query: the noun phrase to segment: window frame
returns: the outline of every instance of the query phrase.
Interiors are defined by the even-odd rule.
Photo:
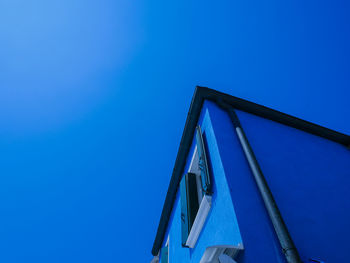
[[[207,151],[200,126],[197,126],[196,131],[196,144],[188,171],[183,177],[180,183],[181,201],[181,211],[182,233],[182,246],[192,248],[194,248],[211,208],[212,194],[212,184],[210,176],[207,156],[206,151]],[[196,199],[196,198],[193,198],[193,193],[197,196],[197,205],[189,204],[189,203]],[[194,212],[189,209],[197,207],[193,221],[193,215],[188,214]],[[190,186],[186,184],[190,181],[192,181]],[[193,186],[194,180],[194,176],[196,187]],[[192,199],[186,197],[192,196]],[[192,191],[192,193],[188,193],[188,191]],[[187,221],[183,220],[187,218]],[[189,180],[190,176],[191,180]]]

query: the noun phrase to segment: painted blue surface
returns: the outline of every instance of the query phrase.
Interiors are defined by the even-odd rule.
[[[206,139],[209,152],[208,157],[213,176],[214,190],[212,207],[204,227],[194,249],[185,248],[181,247],[181,224],[180,217],[181,209],[178,194],[168,226],[168,231],[163,242],[165,246],[166,240],[169,234],[170,262],[189,262],[198,263],[207,247],[217,245],[236,245],[243,244],[245,250],[239,254],[239,262],[262,262],[276,262],[281,263],[285,261],[262,202],[236,136],[231,122],[227,114],[211,102],[206,101],[203,106],[200,118],[198,122],[201,126]],[[195,140],[193,140],[190,152],[188,156],[185,171],[188,170],[195,146]]]
[[[232,201],[234,205],[242,236],[243,242],[245,248],[244,252],[239,255],[239,262],[284,262],[284,256],[282,255],[280,246],[277,240],[257,188],[235,132],[233,125],[226,112],[225,112],[212,103],[207,103],[211,105],[211,112],[215,117],[213,117],[213,126],[216,132],[216,136],[220,151],[220,155],[224,166],[228,184],[230,189]]]
[[[350,218],[349,188],[350,184],[350,151],[343,146],[327,140],[244,112],[237,111],[240,119],[278,205],[301,256],[306,263],[310,258],[322,260],[326,262],[347,262],[346,248],[350,241],[350,231],[348,225]],[[170,262],[184,262],[199,263],[206,247],[217,245],[234,245],[243,244],[245,250],[240,253],[237,261],[242,263],[263,262],[285,263],[286,261],[244,155],[229,116],[213,102],[205,101],[199,121],[206,139],[209,152],[208,156],[212,171],[214,186],[213,204],[206,223],[194,249],[181,247],[181,224],[180,217],[181,209],[178,194],[164,243],[169,234]],[[193,141],[185,169],[187,171],[194,149],[195,141]]]
[[[350,240],[350,150],[341,145],[325,139],[246,113],[238,111],[238,115],[264,174],[280,209],[287,226],[303,260],[307,261],[311,257],[326,262],[349,262],[348,247]]]
[[[170,252],[169,254],[170,262],[191,262],[195,263],[199,262],[205,250],[208,246],[219,245],[233,245],[238,246],[242,244],[242,240],[234,208],[232,203],[223,165],[220,157],[218,145],[216,141],[214,129],[211,120],[210,104],[204,106],[199,123],[201,126],[208,148],[208,157],[211,168],[213,181],[213,192],[211,210],[194,249],[181,247],[181,221],[180,216],[181,210],[178,193],[174,206],[171,219],[170,219],[167,233],[163,242],[164,246],[169,234],[169,244]],[[192,157],[195,144],[195,138],[194,138],[191,149],[187,159],[186,170],[187,170]]]

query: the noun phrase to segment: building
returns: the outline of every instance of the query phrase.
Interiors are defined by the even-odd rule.
[[[217,263],[236,262],[243,263],[320,262],[331,263],[350,262],[347,249],[350,242],[350,137],[340,133],[268,108],[225,94],[204,87],[197,87],[189,111],[152,250],[153,258],[152,262],[171,263]]]

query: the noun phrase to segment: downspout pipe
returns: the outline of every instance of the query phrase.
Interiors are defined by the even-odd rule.
[[[218,102],[218,105],[222,108],[226,110],[234,126],[235,130],[252,173],[269,216],[281,246],[283,254],[284,254],[288,263],[300,263],[302,262],[292,239],[285,224],[281,214],[270,189],[259,165],[252,148],[249,143],[244,131],[234,109],[230,106],[222,102]]]

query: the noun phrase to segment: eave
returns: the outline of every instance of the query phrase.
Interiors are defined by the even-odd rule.
[[[156,257],[161,247],[175,200],[178,187],[184,168],[195,130],[200,114],[203,103],[206,100],[210,100],[216,102],[228,104],[234,108],[240,110],[295,128],[324,138],[330,140],[348,147],[350,146],[350,136],[292,116],[246,100],[242,99],[217,91],[204,87],[197,87],[191,102],[180,144],[166,197],[157,231],[152,250],[152,254]]]

